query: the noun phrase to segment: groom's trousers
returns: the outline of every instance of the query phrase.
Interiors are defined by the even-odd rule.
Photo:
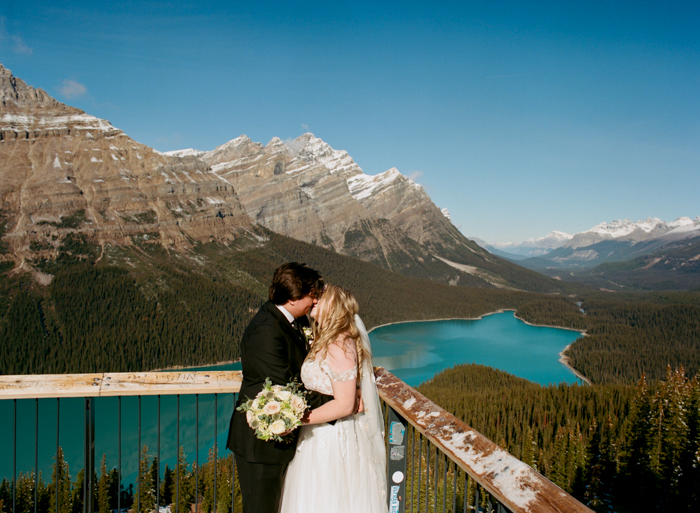
[[[288,463],[280,464],[273,464],[251,463],[236,454],[235,459],[241,491],[243,507],[243,513],[278,513],[279,510],[284,477]]]

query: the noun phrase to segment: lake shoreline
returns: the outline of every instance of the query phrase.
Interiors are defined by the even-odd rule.
[[[387,323],[372,327],[368,332],[368,334],[378,328],[399,324],[422,322],[432,322],[458,320],[480,320],[488,316],[508,312],[515,312],[514,317],[527,325],[535,327],[547,327],[579,332],[583,336],[587,336],[586,330],[581,330],[569,327],[534,324],[527,321],[517,316],[517,310],[513,309],[500,309],[495,311],[489,312],[473,318],[467,318],[461,317],[455,318],[423,319],[399,321]],[[591,381],[580,373],[570,365],[570,358],[565,354],[570,347],[569,343],[559,354],[559,361],[571,371],[575,376],[583,381],[588,385],[592,385]],[[240,359],[195,366],[198,367],[214,367],[233,364],[240,362]],[[151,371],[155,372],[174,371],[186,369],[191,369],[194,367],[176,366],[159,369],[155,369]]]
[[[500,309],[495,311],[486,313],[474,318],[451,318],[420,320],[410,320],[387,323],[376,326],[369,330],[370,333],[377,328],[399,324],[419,322],[449,321],[452,320],[480,320],[487,316],[508,312],[515,312],[514,317],[527,325],[535,327],[547,327],[579,332],[583,337],[587,336],[586,330],[581,330],[569,327],[534,324],[527,321],[517,316],[517,310],[513,309]],[[591,381],[580,373],[570,365],[570,358],[565,354],[570,347],[569,343],[559,354],[559,361],[573,373],[577,377],[589,385],[593,385]]]
[[[454,318],[426,319],[422,319],[410,320],[391,322],[379,325],[372,328],[368,331],[370,333],[378,328],[399,324],[419,322],[431,322],[457,320],[480,320],[488,316],[507,312],[517,312],[516,309],[501,309],[483,314],[477,317],[469,318],[460,317]],[[515,318],[531,326],[538,327],[547,327],[561,329],[578,332],[585,336],[587,331],[569,327],[538,324],[531,323],[517,316],[517,313],[516,313]]]
[[[234,364],[240,362],[240,358],[235,360],[224,361],[193,366],[187,366],[179,365],[156,369],[152,369],[146,372],[163,372],[183,370],[192,370],[193,368],[208,367],[221,366],[225,365]]]

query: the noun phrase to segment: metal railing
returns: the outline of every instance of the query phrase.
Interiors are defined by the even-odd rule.
[[[65,513],[65,506],[61,501],[59,427],[61,423],[61,399],[83,398],[83,457],[84,481],[81,490],[72,490],[73,498],[81,496],[84,513],[92,513],[105,505],[96,504],[96,493],[100,495],[95,457],[96,408],[116,409],[117,462],[116,471],[116,498],[108,509],[123,511],[128,507],[136,513],[165,506],[160,490],[165,477],[161,456],[161,397],[176,396],[174,492],[170,498],[171,513],[180,513],[182,509],[214,512],[241,511],[233,458],[218,456],[218,439],[227,433],[228,422],[242,379],[240,371],[199,371],[190,372],[116,373],[68,375],[0,376],[0,398],[5,407],[12,405],[2,424],[6,428],[11,425],[12,457],[11,501],[5,486],[5,505],[0,488],[0,510],[15,513]],[[376,372],[378,390],[386,413],[387,482],[390,513],[510,511],[514,513],[555,512],[591,512],[586,507],[535,471],[383,369],[379,367]],[[34,402],[34,459],[31,477],[23,479],[33,481],[32,497],[27,498],[27,489],[18,490],[17,458],[18,454],[18,402]],[[39,460],[40,419],[39,402],[56,399],[56,448],[51,483],[42,485]],[[136,396],[138,456],[136,477],[123,476],[122,398]],[[142,483],[145,448],[142,444],[142,398],[151,404],[146,407],[148,420],[157,422],[156,453],[154,457],[155,477],[148,492],[156,496],[143,499],[147,485]],[[200,394],[214,400],[213,441],[206,449],[212,456],[204,466],[200,466]],[[188,397],[187,418],[194,417],[195,460],[187,473],[188,464],[182,465],[181,414],[181,396]],[[124,491],[126,482],[136,488],[131,505]],[[116,398],[117,405],[99,405],[100,398]],[[207,483],[202,482],[202,473],[212,474]],[[18,493],[24,493],[21,511],[18,502]],[[228,498],[222,501],[222,486]],[[20,426],[25,435],[30,427]],[[181,500],[189,495],[190,505]],[[222,429],[220,419],[226,423]]]

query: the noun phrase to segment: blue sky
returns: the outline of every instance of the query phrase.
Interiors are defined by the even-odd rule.
[[[700,215],[700,4],[694,1],[412,2],[164,2],[1,1],[0,6],[0,62],[29,84],[44,89],[56,98],[107,120],[136,140],[162,151],[191,147],[207,151],[242,134],[266,144],[274,135],[287,140],[310,131],[337,149],[345,149],[368,175],[394,167],[423,185],[437,205],[448,209],[461,232],[490,242],[519,241],[558,230],[574,233],[613,219],[659,217],[665,220]]]

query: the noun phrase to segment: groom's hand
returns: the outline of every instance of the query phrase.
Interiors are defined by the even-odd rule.
[[[364,410],[364,406],[361,393],[361,390],[358,388],[356,392],[355,406],[354,413],[362,413]]]

